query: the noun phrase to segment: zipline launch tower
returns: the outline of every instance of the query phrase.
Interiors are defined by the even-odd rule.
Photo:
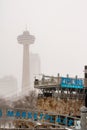
[[[17,37],[18,43],[23,45],[23,65],[22,80],[22,92],[25,93],[28,91],[30,84],[30,77],[29,79],[30,74],[29,69],[30,68],[29,65],[30,67],[29,60],[29,48],[30,44],[33,44],[35,40],[35,37],[32,35],[30,35],[29,31],[24,31],[22,35],[20,35]]]

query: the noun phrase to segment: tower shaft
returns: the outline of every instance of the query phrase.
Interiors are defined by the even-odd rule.
[[[28,91],[29,85],[29,45],[28,44],[24,44],[23,47],[23,66],[22,79],[22,91],[24,92]]]

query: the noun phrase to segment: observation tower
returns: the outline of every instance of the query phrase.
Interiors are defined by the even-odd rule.
[[[24,31],[22,35],[20,35],[17,37],[18,43],[23,45],[23,64],[22,79],[22,92],[25,93],[27,92],[30,86],[30,77],[29,79],[30,74],[29,69],[30,68],[29,65],[30,67],[29,60],[29,49],[30,45],[34,43],[35,39],[36,38],[32,35],[30,35],[29,31],[25,30],[27,31]]]

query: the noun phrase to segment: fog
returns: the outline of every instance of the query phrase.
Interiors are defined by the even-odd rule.
[[[35,36],[36,39],[34,44],[30,47],[30,51],[33,53],[38,53],[40,57],[41,63],[41,73],[44,73],[48,75],[57,75],[57,73],[60,73],[60,75],[65,76],[68,74],[72,77],[76,75],[80,77],[84,77],[84,67],[87,63],[86,59],[87,55],[87,23],[87,19],[86,15],[87,11],[87,1],[85,0],[32,0],[0,0],[0,77],[2,77],[6,75],[13,75],[17,78],[21,85],[22,71],[22,67],[23,49],[22,45],[19,45],[17,41],[17,37],[18,35],[23,33],[27,25],[27,30],[29,30],[30,34]]]

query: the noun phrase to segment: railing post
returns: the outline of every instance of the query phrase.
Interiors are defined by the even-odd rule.
[[[81,129],[83,130],[87,130],[87,107],[83,106],[81,109]]]

